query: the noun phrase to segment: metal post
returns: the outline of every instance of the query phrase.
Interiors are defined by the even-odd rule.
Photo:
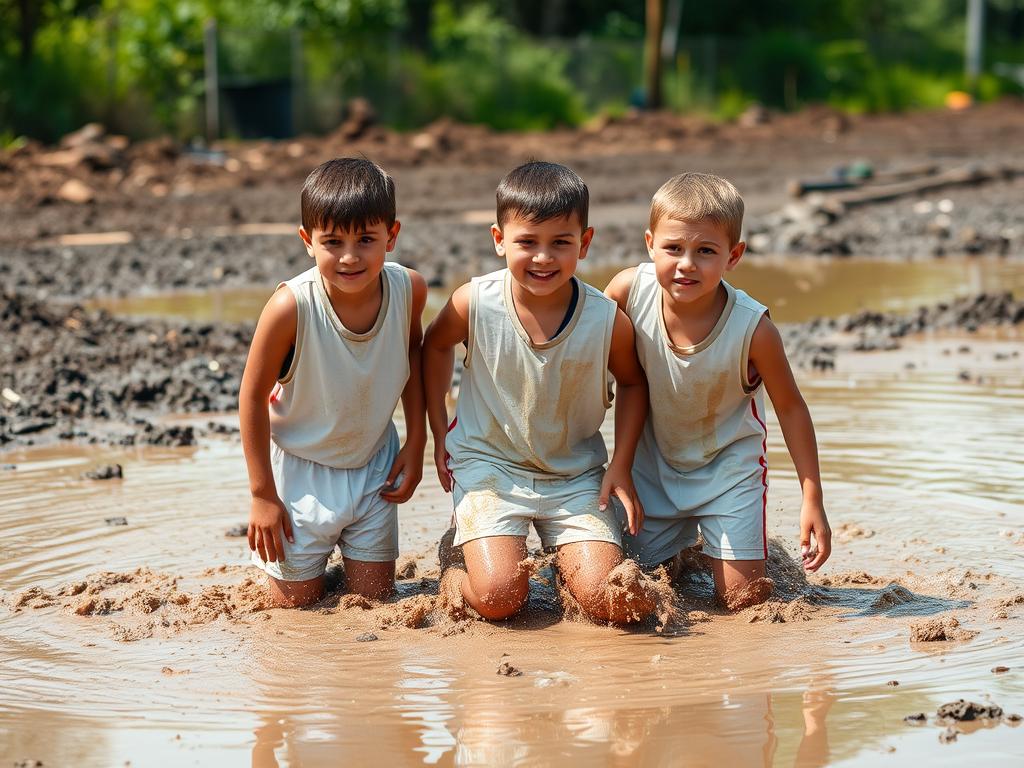
[[[217,27],[215,19],[208,19],[205,25],[204,32],[204,67],[205,75],[204,82],[205,92],[206,138],[208,143],[215,141],[219,136],[220,131],[219,122],[219,88],[217,54]]]
[[[967,9],[967,24],[965,54],[965,76],[967,87],[972,93],[976,91],[978,79],[981,72],[983,40],[984,12],[984,0],[968,0]]]

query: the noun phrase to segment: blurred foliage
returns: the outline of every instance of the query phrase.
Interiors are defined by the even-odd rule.
[[[204,82],[203,32],[208,19],[218,21],[219,68],[227,87],[273,80],[295,82],[298,125],[306,130],[330,131],[353,96],[367,97],[383,120],[401,129],[416,127],[443,116],[505,129],[538,129],[579,124],[598,112],[616,114],[641,101],[644,3],[625,0],[0,0],[0,136],[7,144],[22,134],[50,141],[94,118],[135,137],[166,131],[185,137],[201,132]],[[885,111],[939,105],[949,90],[964,87],[965,0],[762,0],[720,0],[716,3],[683,3],[675,54],[665,65],[666,104],[675,109],[733,117],[755,101],[784,110],[822,101],[852,111]],[[1024,0],[986,0],[986,62],[1024,63]],[[975,86],[982,99],[1021,91],[1020,85],[987,73]]]

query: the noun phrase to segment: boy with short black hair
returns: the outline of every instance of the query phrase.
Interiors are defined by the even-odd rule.
[[[645,510],[645,527],[625,541],[626,550],[648,567],[663,563],[703,538],[703,552],[711,558],[717,598],[732,610],[765,601],[774,586],[764,573],[768,553],[766,520],[767,472],[763,390],[768,390],[801,484],[800,544],[804,568],[814,572],[829,558],[831,533],[824,509],[813,423],[789,366],[779,331],[769,318],[765,307],[721,278],[738,265],[746,246],[740,239],[744,202],[731,182],[709,174],[683,173],[667,181],[653,197],[646,240],[651,262],[618,273],[605,291],[634,322],[638,355],[650,385],[650,411],[633,470],[637,491]]]
[[[424,346],[424,377],[429,420],[435,443],[435,464],[443,488],[454,493],[455,519],[453,559],[443,546],[442,593],[467,604],[487,619],[503,619],[517,612],[528,598],[529,578],[525,540],[532,521],[544,546],[557,548],[557,567],[564,584],[591,619],[621,623],[642,619],[653,610],[653,598],[638,581],[614,592],[606,587],[609,573],[622,563],[619,526],[607,502],[612,494],[621,501],[634,534],[642,524],[642,509],[636,500],[630,470],[647,407],[647,387],[635,353],[630,322],[614,303],[574,276],[578,264],[586,255],[594,233],[587,221],[589,194],[585,183],[570,169],[553,163],[531,162],[512,170],[497,189],[497,222],[490,229],[497,254],[505,259],[508,268],[477,278],[457,289],[427,331]],[[454,345],[465,342],[467,351],[454,422],[448,427],[445,397],[451,382]],[[615,452],[606,472],[607,453],[600,429],[609,405],[608,372],[616,378]]]
[[[426,299],[426,283],[418,273],[384,259],[394,249],[400,226],[396,213],[394,181],[382,168],[366,159],[346,158],[327,161],[312,172],[302,188],[300,236],[315,266],[279,286],[260,315],[243,376],[239,401],[241,435],[248,468],[252,498],[248,536],[253,562],[270,576],[272,598],[278,606],[292,607],[313,603],[323,595],[326,564],[336,545],[341,546],[348,589],[368,597],[383,598],[394,590],[394,564],[398,554],[397,505],[409,499],[422,476],[425,429],[421,371],[421,315]],[[406,440],[401,449],[392,416],[400,398],[405,416]]]

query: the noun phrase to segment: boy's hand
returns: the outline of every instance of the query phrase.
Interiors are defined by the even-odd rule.
[[[251,550],[256,551],[264,562],[286,561],[282,538],[282,530],[289,543],[294,543],[291,520],[281,500],[276,495],[272,498],[267,498],[254,496],[252,500],[248,533],[248,542]]]
[[[385,485],[380,494],[382,498],[389,502],[399,504],[409,500],[422,478],[423,458],[423,446],[419,447],[406,443],[398,453],[390,471]]]
[[[434,454],[434,461],[439,481],[444,491],[448,493],[452,492],[452,477],[447,464],[448,455],[443,440],[440,443],[435,445]]]
[[[804,502],[801,509],[800,522],[800,544],[802,563],[805,570],[815,572],[824,564],[831,554],[831,530],[823,506],[816,502]],[[812,547],[811,538],[812,533],[814,542]]]
[[[609,465],[602,482],[599,499],[599,510],[603,511],[608,507],[609,497],[612,493],[619,499],[626,511],[629,533],[634,536],[638,534],[642,527],[644,516],[643,508],[637,496],[633,482],[630,468],[621,468],[613,461]]]

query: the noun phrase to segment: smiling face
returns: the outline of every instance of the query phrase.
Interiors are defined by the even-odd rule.
[[[300,228],[300,235],[309,254],[313,257],[322,276],[329,295],[335,298],[354,298],[377,290],[379,276],[385,262],[386,254],[394,249],[400,226],[398,220],[389,228],[385,222],[380,222],[346,230],[339,227],[329,229],[314,228],[311,233]]]
[[[745,249],[743,241],[732,245],[725,228],[711,220],[685,221],[665,218],[657,223],[654,233],[648,230],[645,236],[649,254],[654,262],[658,282],[673,301],[684,304],[696,302],[714,296],[725,272],[733,269],[739,262]]]
[[[504,257],[513,279],[525,292],[538,298],[556,295],[568,285],[580,260],[585,257],[593,236],[593,228],[583,230],[577,214],[534,223],[514,215],[506,220],[503,227],[492,226],[492,234],[497,255]]]

